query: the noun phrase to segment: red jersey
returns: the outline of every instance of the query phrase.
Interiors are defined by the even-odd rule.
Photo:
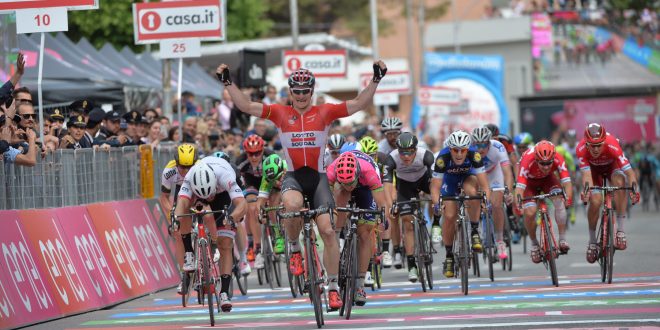
[[[617,140],[613,135],[607,134],[601,154],[597,157],[593,157],[587,148],[585,139],[582,139],[576,147],[576,154],[578,161],[578,165],[581,171],[591,170],[591,166],[597,169],[607,168],[613,165],[623,171],[625,171],[631,168],[630,162],[625,156],[621,147]]]
[[[554,159],[551,169],[547,174],[542,172],[535,158],[535,152],[533,147],[530,147],[521,157],[519,174],[517,180],[517,187],[525,189],[530,179],[534,180],[543,179],[554,174],[555,170],[559,172],[560,179],[561,183],[570,182],[570,175],[566,166],[564,158],[556,151]]]
[[[263,105],[261,117],[272,121],[277,127],[289,170],[297,170],[305,166],[309,167],[321,173],[325,172],[323,165],[323,153],[326,145],[329,128],[334,120],[348,116],[346,102],[339,104],[325,104],[317,106],[312,106],[310,110],[302,114],[290,106],[285,106],[277,104]]]

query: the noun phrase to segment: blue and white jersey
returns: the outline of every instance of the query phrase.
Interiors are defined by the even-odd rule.
[[[466,176],[474,174],[484,173],[484,166],[480,155],[474,146],[471,146],[468,150],[464,160],[462,164],[457,164],[452,160],[450,148],[448,147],[443,148],[438,155],[435,161],[433,171],[433,178],[437,178],[442,179],[446,176]]]
[[[497,167],[505,166],[510,164],[510,161],[504,145],[500,142],[496,140],[490,140],[490,146],[486,156],[481,159],[483,163],[485,172],[488,173],[492,172]]]

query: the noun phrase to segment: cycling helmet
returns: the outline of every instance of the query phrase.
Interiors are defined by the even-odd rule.
[[[567,130],[566,134],[568,138],[575,139],[576,137],[576,130],[572,129],[568,129],[570,130]]]
[[[269,181],[273,181],[277,180],[286,172],[287,168],[286,163],[282,160],[280,156],[276,154],[273,154],[264,159],[262,167],[263,168],[262,172],[262,176],[266,178]]]
[[[196,166],[191,169],[192,172],[190,182],[193,193],[200,198],[207,199],[215,194],[216,190],[217,182],[216,176],[212,168],[207,164],[201,164]]]
[[[546,140],[542,140],[535,145],[534,150],[535,154],[535,158],[537,161],[546,162],[553,160],[555,155],[555,146],[550,142]]]
[[[584,136],[586,143],[591,144],[598,144],[604,142],[607,134],[603,125],[596,123],[589,123],[585,130]]]
[[[194,165],[198,158],[197,150],[193,144],[185,143],[178,146],[177,151],[174,156],[175,161],[178,166],[190,166]]]
[[[473,142],[477,143],[488,142],[490,141],[492,137],[492,133],[490,129],[485,126],[481,126],[483,127],[478,127],[473,130],[472,135]]]
[[[497,125],[490,123],[492,124],[487,124],[486,126],[491,132],[493,137],[494,136],[498,136],[499,134],[499,127]]]
[[[369,136],[364,136],[359,142],[362,148],[363,152],[367,153],[368,154],[373,154],[377,152],[378,152],[378,144],[373,138]]]
[[[447,143],[448,147],[452,148],[467,149],[471,144],[471,136],[467,132],[460,130],[451,133],[449,137]]]
[[[340,150],[340,153],[345,153],[345,152],[354,150],[363,151],[361,146],[360,143],[356,142],[346,142],[348,143],[344,143]]]
[[[385,132],[386,131],[398,130],[400,131],[401,130],[403,125],[399,118],[395,117],[386,117],[381,123],[381,131]]]
[[[300,87],[304,87],[313,88],[315,85],[315,78],[311,71],[301,68],[291,73],[288,79],[288,84],[290,88]]]
[[[334,134],[329,137],[328,145],[329,149],[333,150],[337,150],[341,148],[344,144],[346,142],[344,136],[341,134]]]
[[[260,136],[256,134],[253,134],[249,136],[243,141],[243,147],[246,152],[252,153],[259,152],[263,151],[265,142],[264,141]]]
[[[221,158],[227,161],[228,162],[230,162],[230,156],[225,153],[221,151],[216,151],[218,152],[213,153],[213,156],[219,158]]]
[[[397,138],[396,143],[397,148],[402,149],[413,149],[417,148],[418,142],[418,141],[417,137],[413,134],[409,132],[404,132]]]
[[[343,154],[337,159],[335,168],[337,180],[340,184],[350,184],[356,181],[359,176],[359,163],[357,159],[353,153],[348,152]]]
[[[533,144],[533,139],[530,133],[524,132],[522,132],[514,136],[514,144],[517,145],[522,145],[520,144],[526,145]]]

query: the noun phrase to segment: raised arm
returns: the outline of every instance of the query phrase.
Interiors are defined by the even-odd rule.
[[[387,68],[385,64],[382,60],[373,63],[374,74],[368,86],[358,94],[356,98],[346,102],[347,106],[348,114],[351,115],[358,111],[366,109],[372,102],[375,93],[379,82],[385,75],[387,71]]]
[[[216,74],[218,78],[225,86],[231,96],[232,100],[239,110],[246,113],[257,117],[261,117],[263,108],[263,103],[253,102],[239,89],[233,83],[230,76],[228,65],[224,64],[224,63],[217,67]]]

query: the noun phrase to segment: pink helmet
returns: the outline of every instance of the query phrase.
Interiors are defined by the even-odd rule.
[[[335,170],[336,171],[337,181],[342,184],[350,184],[355,182],[359,176],[359,164],[357,159],[353,153],[349,152],[345,152],[338,158]]]

